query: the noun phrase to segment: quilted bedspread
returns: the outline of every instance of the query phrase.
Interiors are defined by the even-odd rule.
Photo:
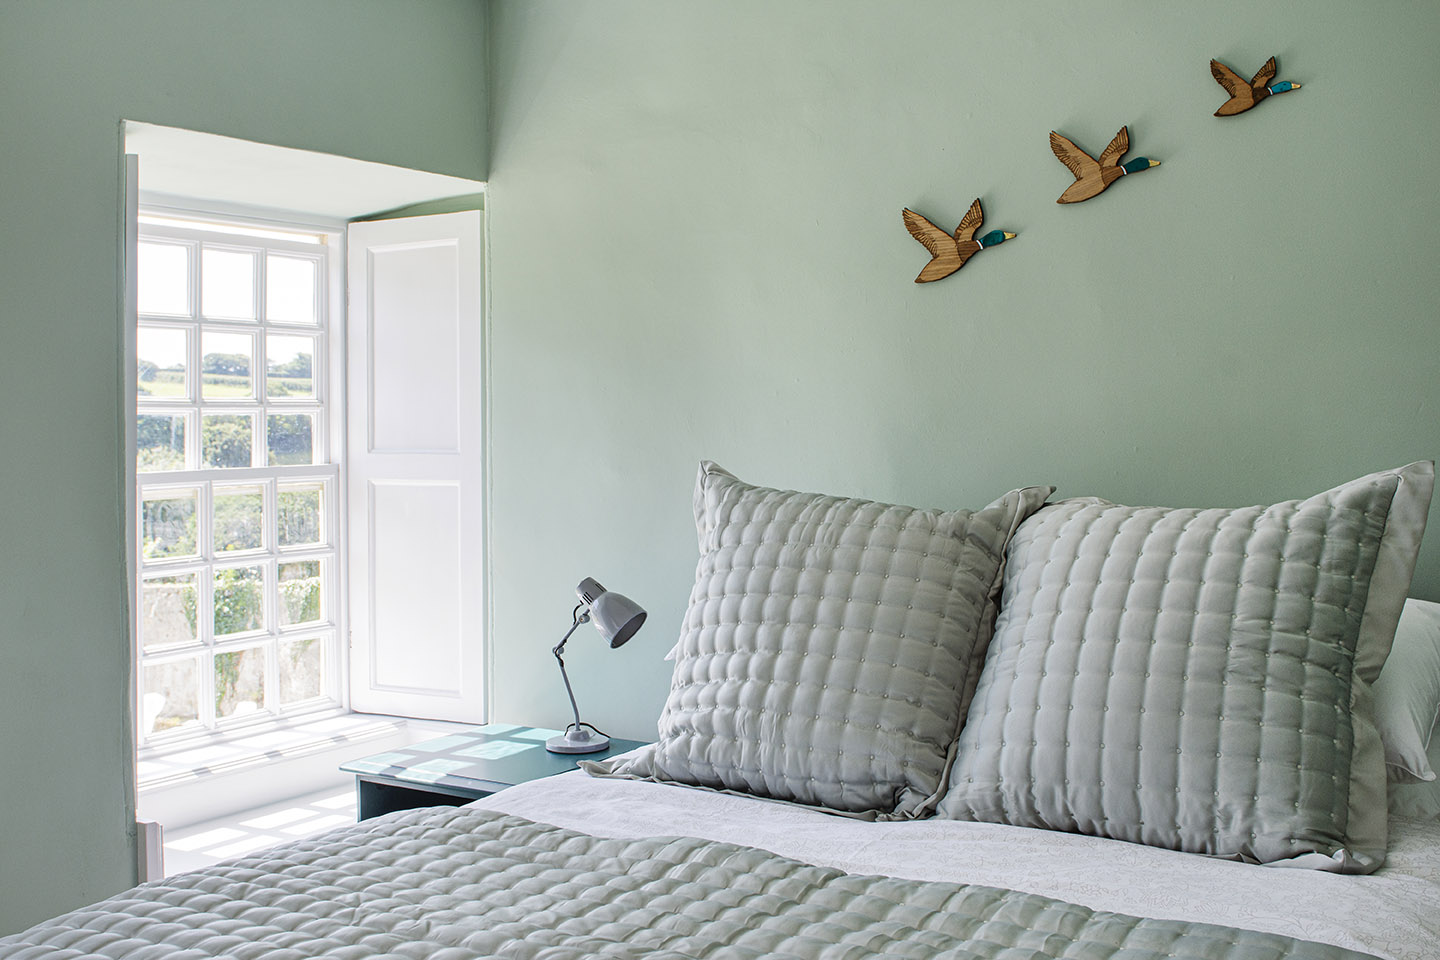
[[[739,845],[688,837],[601,838],[478,807],[407,811],[218,866],[145,885],[0,941],[0,959],[126,957],[154,960],[230,957],[251,960],[394,957],[410,960],[637,958],[794,958],[844,960],[881,957],[1106,960],[1351,960],[1367,956],[1335,946],[1208,924],[1131,917],[994,887],[851,874]]]

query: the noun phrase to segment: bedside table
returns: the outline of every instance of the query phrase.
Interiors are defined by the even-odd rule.
[[[600,760],[644,746],[645,742],[613,738],[608,749],[585,755],[552,754],[545,749],[545,741],[561,731],[493,723],[341,764],[340,770],[356,775],[358,821],[398,810],[437,805],[457,806],[489,795],[513,785],[576,769],[578,760]]]

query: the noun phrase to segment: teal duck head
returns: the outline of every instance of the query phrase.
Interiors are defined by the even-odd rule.
[[[983,236],[976,239],[982,249],[990,247],[1014,238],[1017,234],[998,230],[992,230]]]
[[[1144,157],[1137,157],[1121,165],[1126,174],[1137,172],[1160,165],[1160,161],[1151,159]]]

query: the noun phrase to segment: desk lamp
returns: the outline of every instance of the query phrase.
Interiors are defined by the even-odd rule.
[[[572,610],[573,624],[552,652],[559,665],[575,718],[563,734],[546,740],[546,748],[550,753],[581,754],[603,751],[609,744],[611,739],[586,722],[582,722],[562,656],[567,640],[582,623],[592,621],[613,650],[621,646],[640,629],[646,618],[646,611],[628,597],[608,590],[592,578],[586,578],[575,588],[582,601]]]

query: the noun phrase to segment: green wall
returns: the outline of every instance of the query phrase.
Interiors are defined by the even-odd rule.
[[[1440,97],[1440,6],[1406,3],[1033,4],[507,0],[483,1],[292,0],[12,0],[0,6],[0,223],[7,225],[0,260],[0,399],[4,404],[0,573],[0,933],[123,887],[133,877],[124,709],[125,631],[119,430],[117,121],[130,118],[490,180],[491,538],[496,717],[563,724],[563,693],[547,650],[565,629],[574,583],[591,574],[650,607],[650,625],[619,652],[578,636],[569,655],[585,717],[621,736],[653,732],[696,559],[689,499],[696,461],[707,456],[758,482],[937,506],[977,506],[1016,484],[1043,482],[1132,502],[1231,505],[1304,495],[1371,470],[1440,454],[1434,353],[1440,201],[1431,179]],[[1053,204],[1070,179],[1045,145],[1052,128],[1097,151],[1123,122],[1160,167],[1078,207]],[[899,222],[907,205],[950,227],[979,194],[991,225],[1022,235],[938,284],[911,283],[927,257]],[[1205,67],[1212,55],[1249,74],[1272,52],[1302,89],[1236,119],[1211,118],[1223,96]],[[1440,536],[1430,536],[1414,592],[1440,600]]]
[[[574,583],[589,574],[649,606],[650,623],[625,649],[572,641],[568,660],[587,719],[622,736],[652,734],[670,674],[661,657],[678,632],[696,561],[690,499],[696,461],[707,456],[754,482],[934,506],[978,506],[1017,484],[1056,483],[1062,495],[1096,494],[1135,504],[1239,505],[1307,495],[1373,470],[1440,455],[1440,366],[1436,362],[1440,204],[1433,147],[1440,133],[1440,5],[1412,3],[921,2],[496,2],[492,8],[490,212],[495,715],[508,720],[564,723],[564,695],[547,651],[566,627]],[[906,205],[951,228],[979,194],[988,224],[1020,233],[938,284],[912,283],[928,256],[901,226]],[[1082,205],[1056,206],[1071,177],[1047,148],[1052,128],[1097,152],[1128,122],[1135,151],[1164,162]],[[1216,56],[1249,77],[1271,53],[1302,88],[1228,120],[1211,116],[1225,97],[1206,66]],[[1440,531],[1431,531],[1414,592],[1440,600]]]
[[[130,400],[121,398],[118,305],[119,120],[130,118],[480,179],[486,174],[485,7],[481,0],[413,4],[396,0],[133,0],[10,0],[0,5],[0,164],[7,181],[0,197],[0,408],[5,409],[0,459],[0,611],[0,909],[0,935],[133,883],[133,812],[125,701],[126,643],[119,425]]]

